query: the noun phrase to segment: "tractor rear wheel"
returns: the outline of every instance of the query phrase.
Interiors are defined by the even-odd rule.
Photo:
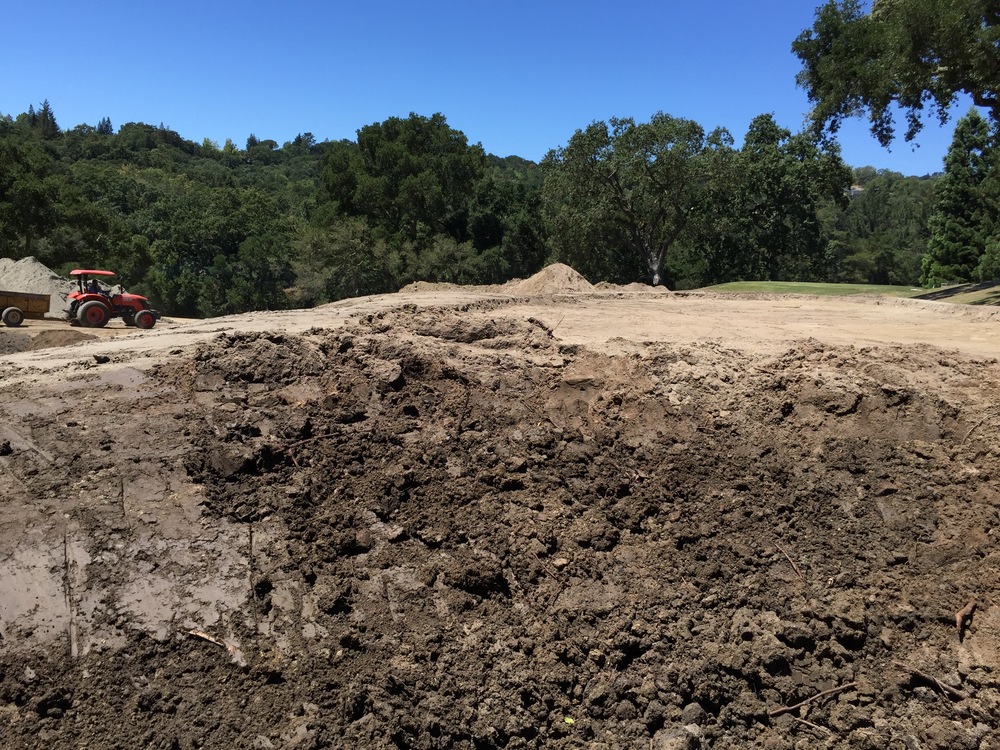
[[[9,327],[16,327],[20,326],[24,319],[24,313],[19,308],[11,306],[3,310],[2,317],[2,322]]]
[[[83,326],[99,328],[106,325],[110,317],[110,312],[104,304],[98,301],[94,300],[85,303],[80,308],[77,314],[77,318]]]
[[[156,319],[155,315],[150,310],[141,310],[135,314],[134,320],[136,328],[143,329],[151,329],[155,325]]]

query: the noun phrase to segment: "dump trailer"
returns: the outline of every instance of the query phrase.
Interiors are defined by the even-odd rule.
[[[11,327],[19,327],[25,318],[36,319],[43,319],[50,309],[50,295],[29,293],[4,291],[0,290],[0,318],[5,325]]]

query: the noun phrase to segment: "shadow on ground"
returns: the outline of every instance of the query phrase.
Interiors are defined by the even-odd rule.
[[[914,299],[938,301],[958,301],[954,297],[969,295],[979,295],[973,300],[963,300],[966,304],[983,305],[1000,305],[1000,279],[987,282],[960,284],[934,290],[918,296]]]

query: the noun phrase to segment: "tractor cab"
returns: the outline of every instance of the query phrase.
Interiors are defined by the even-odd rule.
[[[66,312],[69,317],[71,324],[89,327],[104,327],[112,317],[120,317],[127,326],[134,326],[144,329],[152,328],[160,314],[150,309],[147,298],[126,292],[121,283],[115,283],[116,274],[112,271],[88,269],[75,269],[70,272],[70,276],[76,279],[78,288],[67,296],[68,307]]]
[[[116,273],[110,271],[77,269],[70,272],[70,277],[75,277],[78,283],[78,291],[72,293],[67,297],[81,299],[90,295],[99,295],[110,299]],[[119,283],[119,293],[123,290]]]

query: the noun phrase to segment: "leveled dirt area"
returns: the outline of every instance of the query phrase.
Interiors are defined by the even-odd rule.
[[[1000,336],[998,312],[903,300],[688,295],[535,286],[515,291],[430,287],[294,313],[256,313],[0,355],[0,746],[7,748],[658,748],[1000,748],[1000,490]]]

